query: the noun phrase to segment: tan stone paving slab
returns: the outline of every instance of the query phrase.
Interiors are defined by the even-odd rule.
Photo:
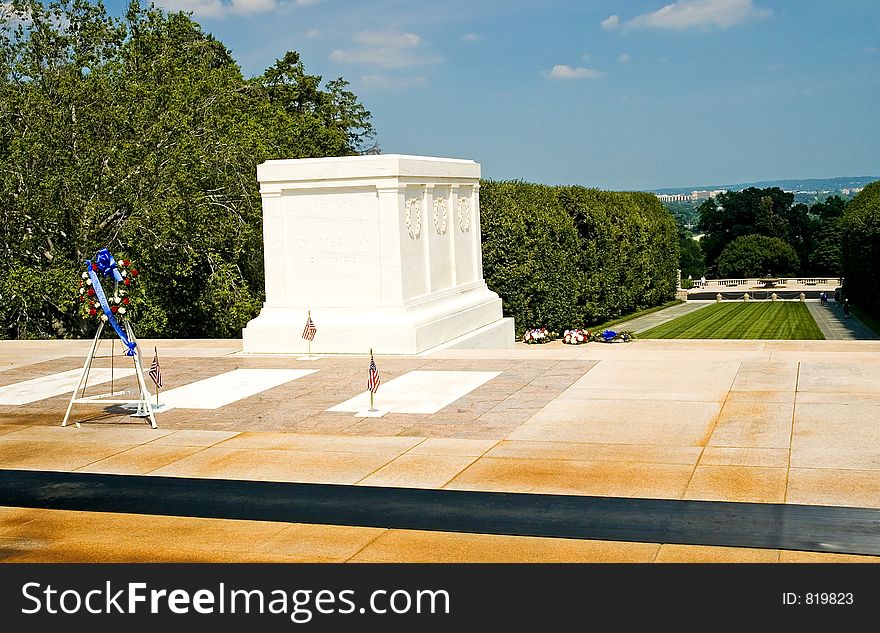
[[[522,492],[608,496],[667,498],[677,499],[683,495],[694,466],[675,464],[649,464],[626,462],[597,462],[562,460],[506,458],[494,458],[484,457],[479,459],[444,487],[450,489]]]
[[[824,351],[773,351],[770,355],[770,359],[774,362],[797,362],[835,365],[840,364],[847,365],[852,364],[875,365],[880,362],[880,346],[875,342],[871,342],[873,348],[859,351],[848,351],[841,349],[828,349]],[[815,340],[814,344],[819,343]]]
[[[486,457],[501,457],[616,462],[653,463],[695,465],[701,454],[701,448],[694,446],[653,446],[544,441],[530,441],[504,440],[486,453]]]
[[[525,409],[521,410],[497,410],[493,409],[477,418],[477,422],[486,424],[501,423],[519,424],[530,419],[535,415],[535,411]]]
[[[225,431],[199,430],[178,430],[158,438],[150,442],[151,445],[155,445],[203,447],[211,446],[219,443],[237,435],[237,432]]]
[[[407,429],[412,426],[412,420],[391,418],[389,414],[380,418],[355,418],[352,416],[353,424],[339,431],[338,434],[349,436],[398,436],[405,437]],[[460,426],[467,427],[466,423]]]
[[[880,508],[880,472],[873,470],[860,471],[856,470],[812,469],[791,467],[790,471],[786,499],[788,503]]]
[[[844,394],[832,392],[800,392],[796,395],[798,404],[816,404],[823,405],[838,404],[867,405],[880,406],[880,393],[848,393]]]
[[[785,448],[790,446],[794,405],[768,402],[737,402],[733,403],[729,401],[724,404],[709,441],[709,445],[718,446]]]
[[[8,538],[0,536],[0,562],[41,563],[233,563],[256,562],[294,562],[281,560],[277,561],[266,561],[261,558],[254,558],[248,553],[206,548],[194,548],[173,544],[163,547],[158,547],[147,538],[141,536],[141,541],[121,544],[105,541],[92,540],[75,542],[64,540],[50,543],[24,538]]]
[[[352,562],[624,562],[651,562],[659,548],[659,544],[509,536],[419,531],[389,530],[366,547],[353,558]]]
[[[4,435],[8,433],[17,432],[29,427],[13,424],[0,424],[0,436]]]
[[[731,391],[771,391],[794,392],[797,386],[798,372],[798,362],[771,362],[745,361],[742,362],[731,387]]]
[[[729,547],[669,544],[662,544],[654,562],[661,563],[777,563],[779,558],[779,550]]]
[[[880,446],[874,446],[866,445],[863,449],[853,448],[839,448],[797,444],[791,451],[791,466],[802,468],[819,468],[845,470],[871,470],[880,471]]]
[[[360,481],[361,485],[419,488],[441,488],[478,458],[474,456],[429,455],[412,454],[408,453],[397,458]]]
[[[285,528],[287,524],[269,522],[127,514],[49,510],[28,510],[32,520],[2,534],[0,545],[0,561],[49,561],[68,562],[81,561],[182,560],[227,561],[254,549]]]
[[[292,451],[320,451],[393,454],[401,454],[422,442],[424,437],[394,437],[317,435],[304,435],[285,433],[272,433],[242,432],[224,442],[221,447],[231,449],[280,449]]]
[[[868,359],[859,358],[858,362],[847,363],[841,362],[839,358],[835,358],[835,363],[813,362],[801,362],[798,383],[798,391],[810,392],[861,393],[880,394],[880,380],[878,380],[878,367],[870,363],[863,362]]]
[[[407,455],[418,455],[481,456],[498,443],[494,440],[469,439],[453,438],[427,438],[408,451]]]
[[[808,552],[780,550],[780,563],[880,563],[880,556],[872,556],[852,555],[828,553],[814,552]]]
[[[792,448],[795,453],[807,448],[826,448],[862,450],[880,446],[880,406],[859,404],[798,404],[795,409]]]
[[[138,444],[154,440],[169,434],[171,430],[161,429],[152,429],[145,423],[133,423],[128,425],[95,424],[78,428],[71,425],[67,427],[55,426],[39,426],[23,427],[19,430],[0,435],[0,444],[9,442],[28,441],[52,443],[65,442],[71,442],[81,444]]]
[[[680,384],[678,390],[638,390],[634,388],[625,388],[621,389],[609,388],[602,389],[582,388],[568,390],[559,396],[559,400],[579,401],[590,400],[606,400],[613,401],[625,399],[651,402],[660,401],[701,402],[719,403],[723,402],[728,393],[726,389],[717,389],[709,391],[683,389]]]
[[[767,391],[759,390],[757,391],[730,391],[727,396],[726,403],[755,403],[753,402],[766,403],[793,404],[796,397],[796,391]]]
[[[669,361],[603,361],[573,384],[559,397],[576,399],[600,397],[603,391],[610,400],[623,397],[644,399],[691,400],[722,400],[730,388],[739,366],[737,362],[711,362],[691,360],[677,364],[675,372],[669,372]]]
[[[295,482],[352,484],[362,479],[397,457],[397,453],[363,453],[297,450],[233,449],[214,446],[153,471],[151,475]]]
[[[789,464],[790,452],[787,448],[755,448],[721,447],[708,446],[704,450],[699,462],[699,466],[719,465],[742,466],[762,466],[784,468],[788,468]]]
[[[352,527],[348,526],[297,524],[284,524],[284,529],[273,535],[252,551],[249,557],[253,560],[300,562],[345,562],[388,530],[384,528]]]
[[[107,444],[103,445],[92,442],[85,443],[71,442],[54,442],[21,440],[13,442],[0,442],[0,468],[11,469],[29,469],[63,471],[70,471],[109,457],[120,452],[133,448],[135,444]]]
[[[0,506],[0,535],[7,531],[16,529],[33,520],[34,516],[32,512],[27,509],[22,508],[8,507]]]
[[[744,361],[769,361],[771,357],[770,352],[746,349],[738,350],[715,349],[705,346],[701,349],[683,347],[679,349],[672,346],[665,349],[634,349],[625,353],[619,353],[613,358],[609,355],[596,355],[586,354],[579,359],[614,360],[621,360],[645,362],[664,362],[676,365],[693,360],[694,352],[698,352],[703,359],[710,357],[716,362],[738,363]],[[677,339],[676,343],[684,342]],[[602,347],[616,347],[611,345]]]
[[[81,472],[140,475],[150,472],[200,451],[202,447],[184,446],[167,446],[147,444],[138,446],[76,469]]]
[[[768,503],[780,503],[785,501],[787,468],[779,468],[744,466],[698,465],[684,495],[684,499],[697,500],[732,501]]]
[[[508,439],[525,440],[550,440],[595,443],[671,445],[690,445],[697,446],[705,444],[721,407],[720,403],[702,402],[649,401],[622,400],[618,401],[589,401],[555,400],[548,405],[510,435]]]

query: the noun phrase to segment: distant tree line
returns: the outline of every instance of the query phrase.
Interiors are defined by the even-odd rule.
[[[323,83],[321,77],[307,74],[297,53],[289,51],[260,76],[246,79],[228,49],[183,13],[167,13],[133,0],[121,18],[110,17],[100,2],[15,0],[0,3],[0,337],[90,336],[76,312],[77,286],[84,261],[102,247],[135,260],[147,299],[137,310],[136,322],[141,336],[236,336],[263,302],[263,260],[260,198],[254,168],[266,159],[346,155],[368,151],[375,144],[371,116],[341,78]]]
[[[802,203],[794,204],[794,195],[777,188],[751,188],[736,192],[727,192],[698,206],[699,218],[697,230],[703,234],[699,242],[679,223],[680,254],[683,274],[697,276],[704,274],[721,277],[749,277],[766,275],[844,277],[844,293],[856,303],[876,315],[880,315],[880,185],[879,181],[868,185],[848,202],[835,195],[809,206]]]
[[[760,189],[752,187],[741,191],[729,191],[703,202],[697,209],[699,217],[696,229],[702,234],[699,244],[702,263],[692,244],[684,244],[693,237],[681,229],[682,267],[694,267],[685,274],[694,274],[701,264],[703,274],[721,277],[734,277],[810,275],[836,277],[842,274],[841,249],[841,220],[847,203],[836,195],[811,206],[794,202],[794,194],[775,188]]]

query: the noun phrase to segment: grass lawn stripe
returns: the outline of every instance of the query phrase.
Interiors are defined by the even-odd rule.
[[[744,302],[740,303],[721,303],[702,309],[641,333],[639,338],[736,339],[801,340],[824,340],[822,333],[805,304],[784,302]]]

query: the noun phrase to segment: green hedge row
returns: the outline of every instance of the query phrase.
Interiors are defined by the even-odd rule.
[[[488,285],[502,297],[505,315],[514,317],[518,334],[529,327],[546,327],[558,330],[601,323],[631,312],[660,304],[674,297],[679,256],[677,231],[674,219],[653,194],[638,192],[610,192],[576,186],[549,186],[518,181],[483,181],[480,192],[484,274]]]
[[[846,296],[854,302],[876,317],[880,317],[880,180],[868,185],[850,201],[845,210],[842,222],[843,228],[843,238],[842,253]]]

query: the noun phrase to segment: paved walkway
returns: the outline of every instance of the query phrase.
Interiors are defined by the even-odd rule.
[[[316,369],[313,373],[212,410],[177,409],[159,415],[157,430],[113,410],[87,409],[82,428],[58,426],[69,396],[59,395],[24,405],[0,405],[0,468],[329,484],[495,492],[880,508],[880,341],[712,341],[642,340],[627,344],[517,346],[509,350],[446,350],[424,358],[378,358],[383,383],[411,371],[494,371],[499,375],[433,414],[392,413],[375,419],[326,410],[364,391],[366,359],[334,356],[305,363],[289,356],[248,357],[228,354],[234,343],[217,341],[189,348],[159,341],[166,384],[176,387],[239,368]],[[842,556],[824,539],[815,554],[771,549],[441,532],[382,527],[320,526],[267,521],[0,507],[0,560],[15,561],[55,560],[300,561],[702,561],[880,560]],[[81,356],[59,356],[49,345],[0,344],[0,385],[6,386],[80,366]],[[19,365],[15,357],[21,351],[37,361]],[[165,534],[161,548],[143,534]]]
[[[715,303],[714,301],[689,301],[662,310],[615,325],[612,329],[619,330],[629,330],[638,333],[648,330]]]
[[[838,304],[831,302],[824,306],[819,302],[807,302],[807,306],[827,340],[875,340],[880,339],[878,335],[851,314],[848,319],[844,318],[842,309]]]

